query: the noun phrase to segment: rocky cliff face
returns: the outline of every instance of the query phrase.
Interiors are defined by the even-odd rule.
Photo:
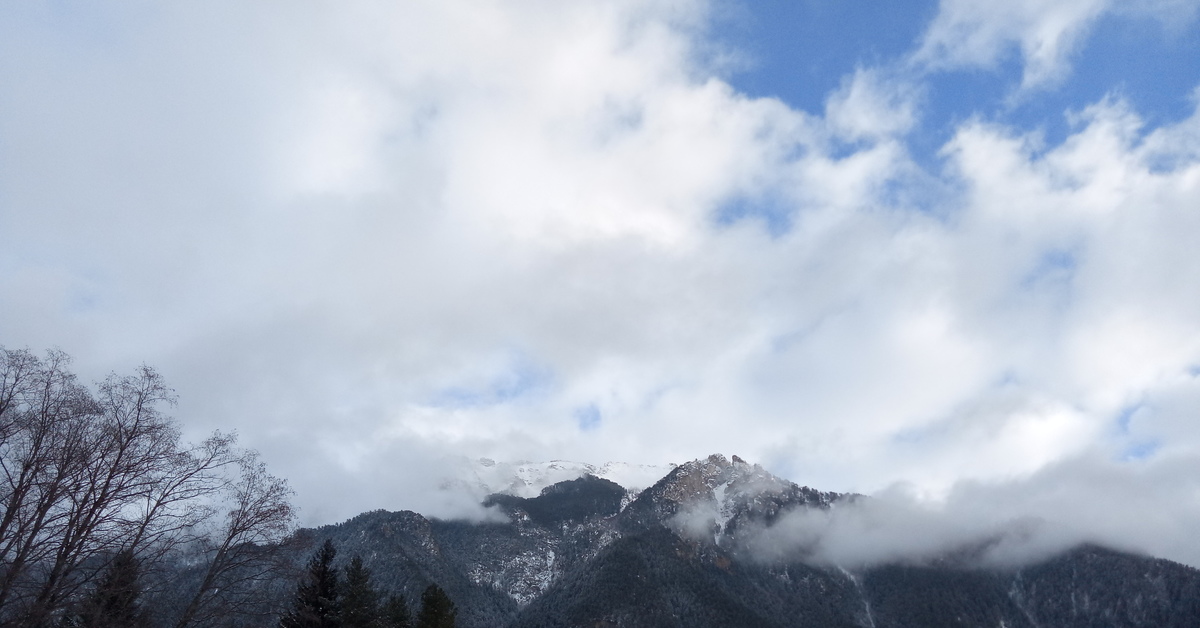
[[[650,487],[633,495],[612,481],[588,475],[551,485],[534,497],[494,493],[485,503],[506,516],[507,522],[476,523],[430,520],[411,512],[375,512],[309,532],[313,544],[332,537],[344,560],[359,554],[373,571],[375,584],[386,592],[403,592],[412,603],[429,582],[441,585],[458,605],[460,627],[633,626],[991,626],[1200,626],[1200,572],[1170,562],[1086,547],[1020,570],[998,571],[934,565],[885,565],[853,572],[830,566],[813,566],[796,559],[758,560],[744,551],[743,540],[795,509],[830,509],[862,497],[817,491],[775,477],[758,466],[716,455],[677,466]]]
[[[703,460],[697,460],[678,466],[656,484],[641,493],[627,508],[622,520],[627,530],[637,530],[660,525],[665,525],[697,541],[710,539],[716,544],[727,548],[737,543],[738,532],[756,525],[771,525],[783,511],[794,508],[828,508],[836,502],[854,497],[800,486],[772,475],[759,466],[749,464],[736,456],[730,461],[720,455],[713,455]]]

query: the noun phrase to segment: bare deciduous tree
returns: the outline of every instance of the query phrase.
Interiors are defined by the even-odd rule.
[[[70,359],[62,352],[49,352],[45,363],[25,351],[3,351],[0,378],[5,389],[0,395],[5,401],[2,411],[3,439],[0,443],[0,472],[4,475],[1,497],[5,509],[0,521],[0,619],[12,615],[12,607],[31,607],[30,599],[42,597],[42,583],[35,572],[47,572],[46,582],[53,576],[53,566],[73,551],[57,543],[65,536],[70,543],[69,531],[77,522],[77,507],[87,496],[83,488],[89,472],[87,461],[91,454],[88,429],[100,409],[87,391],[66,368]],[[60,566],[55,582],[61,582],[63,573]]]
[[[249,586],[268,567],[271,550],[290,530],[294,518],[286,482],[269,475],[255,453],[236,449],[234,436],[218,433],[196,446],[183,446],[175,422],[161,411],[175,401],[173,393],[154,370],[144,366],[130,376],[109,376],[92,394],[68,369],[70,358],[60,351],[50,351],[44,360],[27,351],[0,350],[0,554],[0,623],[15,621],[31,626],[47,625],[117,555],[130,552],[145,569],[152,569],[182,547],[210,546],[208,572],[179,624],[184,627],[203,617],[213,601],[223,597],[233,599],[240,586]]]
[[[295,513],[290,501],[292,492],[285,481],[270,474],[254,452],[247,452],[238,460],[239,476],[224,488],[225,521],[211,534],[200,538],[201,550],[207,566],[198,586],[176,624],[176,628],[207,624],[216,615],[233,613],[244,614],[260,612],[262,586],[288,565],[276,550],[292,529]]]

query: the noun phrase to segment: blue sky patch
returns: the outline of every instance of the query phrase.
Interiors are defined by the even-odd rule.
[[[1093,29],[1080,56],[1074,62],[1071,76],[1058,89],[1044,97],[1050,106],[1061,110],[1079,108],[1113,94],[1127,100],[1146,121],[1148,127],[1153,128],[1177,122],[1191,115],[1195,108],[1192,92],[1200,83],[1200,21],[1177,25],[1178,31],[1166,29],[1160,21],[1146,17],[1108,15],[1100,19]],[[1192,59],[1191,63],[1180,63],[1185,59]],[[1047,139],[1054,140],[1060,136],[1052,135]]]
[[[1027,288],[1033,288],[1050,283],[1062,288],[1066,288],[1074,274],[1078,264],[1077,256],[1073,251],[1066,249],[1051,249],[1044,253],[1033,268],[1022,281],[1022,285]]]
[[[937,0],[756,0],[739,4],[740,11],[718,24],[717,38],[751,56],[750,66],[727,79],[736,89],[753,97],[775,97],[795,108],[814,113],[822,113],[827,98],[856,67],[881,65],[910,51],[936,12]]]
[[[553,381],[553,373],[548,369],[534,364],[526,359],[514,358],[508,368],[497,374],[481,385],[461,385],[444,388],[435,395],[431,405],[439,407],[469,408],[496,405],[512,402],[548,388]]]
[[[938,151],[951,139],[959,126],[973,118],[1042,134],[1048,146],[1058,145],[1075,131],[1070,115],[1111,96],[1128,101],[1145,120],[1148,130],[1178,122],[1195,111],[1194,92],[1200,84],[1200,62],[1179,62],[1186,59],[1200,60],[1200,19],[1167,27],[1156,17],[1111,11],[1101,16],[1083,35],[1079,49],[1067,57],[1068,66],[1062,79],[1021,91],[1025,63],[1015,42],[990,68],[970,67],[910,76],[910,80],[923,87],[917,130],[909,134],[907,145],[916,162],[934,172],[943,160]],[[821,115],[828,98],[856,68],[884,68],[896,74],[916,47],[937,10],[937,0],[886,2],[879,0],[765,0],[741,3],[717,22],[716,39],[748,56],[748,64],[726,78],[734,88],[752,97],[776,97],[794,108]]]
[[[573,414],[576,421],[581,431],[592,431],[600,427],[602,420],[602,415],[600,410],[597,405],[593,403],[576,409]]]
[[[1134,443],[1126,447],[1122,455],[1122,460],[1127,462],[1144,460],[1152,456],[1161,449],[1161,443],[1156,440],[1152,440]]]
[[[1156,438],[1138,438],[1133,435],[1132,424],[1133,419],[1141,413],[1148,411],[1148,406],[1141,402],[1128,405],[1119,412],[1114,422],[1117,433],[1120,437],[1128,439],[1120,454],[1120,459],[1125,462],[1143,460],[1155,454],[1162,447],[1162,443]]]
[[[762,220],[765,228],[775,238],[787,233],[792,228],[792,215],[796,210],[795,202],[782,198],[779,194],[765,193],[757,196],[737,195],[717,208],[715,222],[720,226],[729,226],[746,219]]]
[[[1125,407],[1119,412],[1115,422],[1120,434],[1127,435],[1130,431],[1130,422],[1135,414],[1144,407],[1141,403],[1137,403]]]

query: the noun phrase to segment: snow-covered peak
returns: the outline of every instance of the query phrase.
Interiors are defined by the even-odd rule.
[[[536,497],[547,487],[557,483],[576,479],[586,474],[610,480],[633,493],[652,485],[676,467],[672,464],[662,465],[650,465],[619,462],[609,462],[601,465],[563,460],[554,460],[546,462],[498,462],[486,458],[472,461],[466,482],[477,486],[484,493],[504,493],[527,498]]]
[[[759,465],[748,463],[735,455],[731,461],[718,453],[703,459],[697,459],[681,465],[637,498],[627,509],[626,519],[629,525],[644,526],[664,523],[697,540],[707,539],[719,545],[737,535],[738,529],[748,526],[755,527],[771,524],[785,509],[802,508],[826,508],[842,496],[832,493],[824,493],[775,476]]]

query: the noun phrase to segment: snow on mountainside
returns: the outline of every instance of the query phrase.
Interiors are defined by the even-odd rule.
[[[501,493],[527,498],[537,497],[546,487],[565,481],[573,480],[588,474],[611,481],[634,493],[651,486],[675,468],[674,464],[650,465],[610,462],[601,465],[561,460],[545,462],[498,462],[485,458],[472,461],[463,483],[479,490],[484,494]]]
[[[788,508],[803,507],[825,509],[841,499],[854,499],[851,495],[823,492],[801,486],[773,475],[757,464],[750,464],[735,455],[730,461],[718,453],[703,459],[698,459],[678,466],[661,480],[642,493],[632,505],[627,519],[639,525],[668,523],[678,531],[695,540],[705,536],[714,543],[724,545],[732,542],[740,529],[770,524]]]
[[[780,539],[767,531],[808,533],[788,525],[791,515],[822,516],[866,498],[857,495],[823,492],[775,476],[758,465],[716,454],[667,468],[623,464],[595,465],[563,461],[503,464],[484,460],[470,463],[471,475],[461,474],[453,487],[491,493],[481,503],[504,517],[481,522],[428,518],[413,512],[374,511],[306,534],[310,546],[297,549],[297,564],[325,538],[333,540],[342,557],[361,556],[381,590],[399,592],[414,604],[429,583],[442,587],[458,607],[461,628],[544,628],[548,626],[600,626],[626,628],[759,626],[767,628],[962,626],[1025,628],[1200,627],[1200,571],[1165,561],[1085,545],[1020,568],[991,569],[958,561],[889,562],[851,567],[807,561],[805,552],[771,545]],[[597,476],[623,480],[627,486]]]

